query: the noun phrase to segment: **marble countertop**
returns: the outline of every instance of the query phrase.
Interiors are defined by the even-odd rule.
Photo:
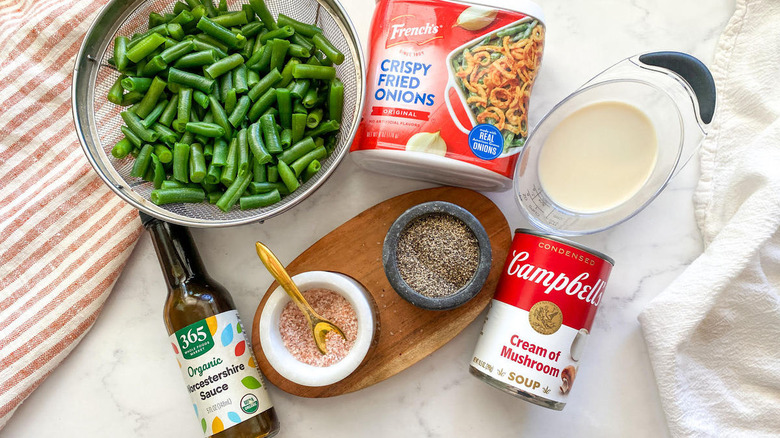
[[[331,399],[304,399],[270,388],[282,425],[281,438],[318,433],[326,437],[388,437],[537,436],[660,437],[668,434],[637,314],[701,253],[702,246],[693,216],[692,195],[698,176],[698,163],[695,158],[649,208],[632,220],[608,232],[576,240],[613,256],[617,263],[596,321],[576,387],[563,413],[546,410],[499,392],[469,375],[467,368],[482,322],[482,316],[447,345],[404,372],[368,389]],[[2,438],[54,436],[77,437],[195,437],[202,436],[168,345],[161,314],[166,290],[149,237],[143,235],[95,325],[72,353],[18,410],[1,434]],[[543,0],[548,29],[544,63],[532,98],[531,123],[537,122],[544,113],[583,82],[620,59],[642,52],[658,50],[683,50],[711,63],[718,36],[735,7],[732,0],[597,0],[586,2]],[[251,321],[262,294],[272,279],[259,265],[251,241],[262,240],[275,250],[280,259],[287,263],[328,232],[366,208],[398,194],[431,186],[425,183],[374,174],[359,170],[348,157],[323,187],[295,209],[266,223],[219,230],[193,230],[194,237],[211,275],[231,291],[243,320]],[[371,0],[342,0],[365,44],[373,8]],[[487,194],[503,211],[512,227],[527,226],[510,192]]]

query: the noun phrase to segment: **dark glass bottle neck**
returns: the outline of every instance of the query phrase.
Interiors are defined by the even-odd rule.
[[[201,259],[188,229],[184,227],[163,222],[155,219],[148,222],[145,225],[150,234],[169,290],[177,289],[183,284],[194,279],[206,279],[207,275]]]

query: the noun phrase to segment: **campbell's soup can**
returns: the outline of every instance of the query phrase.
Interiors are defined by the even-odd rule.
[[[603,298],[608,278],[614,263],[608,256],[563,239],[526,230],[517,230],[470,365],[470,372],[490,385],[535,404],[557,410],[562,410],[575,383],[583,350],[589,336],[594,317]]]
[[[483,190],[505,190],[511,187],[517,157],[527,140],[529,99],[542,59],[545,31],[541,8],[532,2],[521,0],[483,0],[478,3],[440,0],[378,0],[370,32],[366,104],[356,139],[351,148],[351,156],[362,167],[378,172]]]

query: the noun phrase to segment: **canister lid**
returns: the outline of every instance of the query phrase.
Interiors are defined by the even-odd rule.
[[[530,0],[473,0],[465,2],[471,4],[480,5],[513,11],[525,14],[537,19],[543,23],[545,22],[544,14],[541,6]]]

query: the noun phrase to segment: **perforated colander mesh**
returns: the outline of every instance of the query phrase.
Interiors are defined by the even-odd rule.
[[[88,56],[93,61],[82,65],[87,71],[78,72],[95,78],[91,93],[74,92],[74,109],[77,113],[77,128],[91,131],[84,134],[85,150],[97,164],[96,169],[116,192],[145,212],[172,222],[201,227],[232,225],[262,220],[289,209],[311,193],[331,174],[333,169],[347,153],[354,134],[354,129],[359,120],[363,94],[362,60],[353,27],[332,14],[338,9],[331,0],[288,0],[265,0],[274,17],[282,13],[303,22],[313,23],[322,28],[326,37],[345,54],[345,62],[335,68],[345,88],[343,117],[336,147],[333,153],[323,161],[321,171],[292,194],[283,198],[281,202],[267,208],[245,211],[235,208],[226,213],[205,202],[200,204],[174,204],[157,206],[148,201],[153,188],[152,184],[129,175],[133,164],[133,157],[118,160],[109,154],[114,145],[123,138],[120,128],[124,124],[119,114],[124,108],[107,101],[106,95],[120,74],[107,62],[113,53],[113,42],[116,36],[123,35],[129,37],[136,33],[144,33],[148,28],[148,16],[153,11],[162,14],[173,11],[174,0],[147,0],[127,15],[116,30],[99,36],[104,41],[105,49],[100,56]],[[248,1],[228,0],[229,10],[238,10]],[[75,102],[80,96],[89,96],[89,102]],[[96,23],[95,28],[114,28]],[[77,80],[73,87],[80,86]]]

